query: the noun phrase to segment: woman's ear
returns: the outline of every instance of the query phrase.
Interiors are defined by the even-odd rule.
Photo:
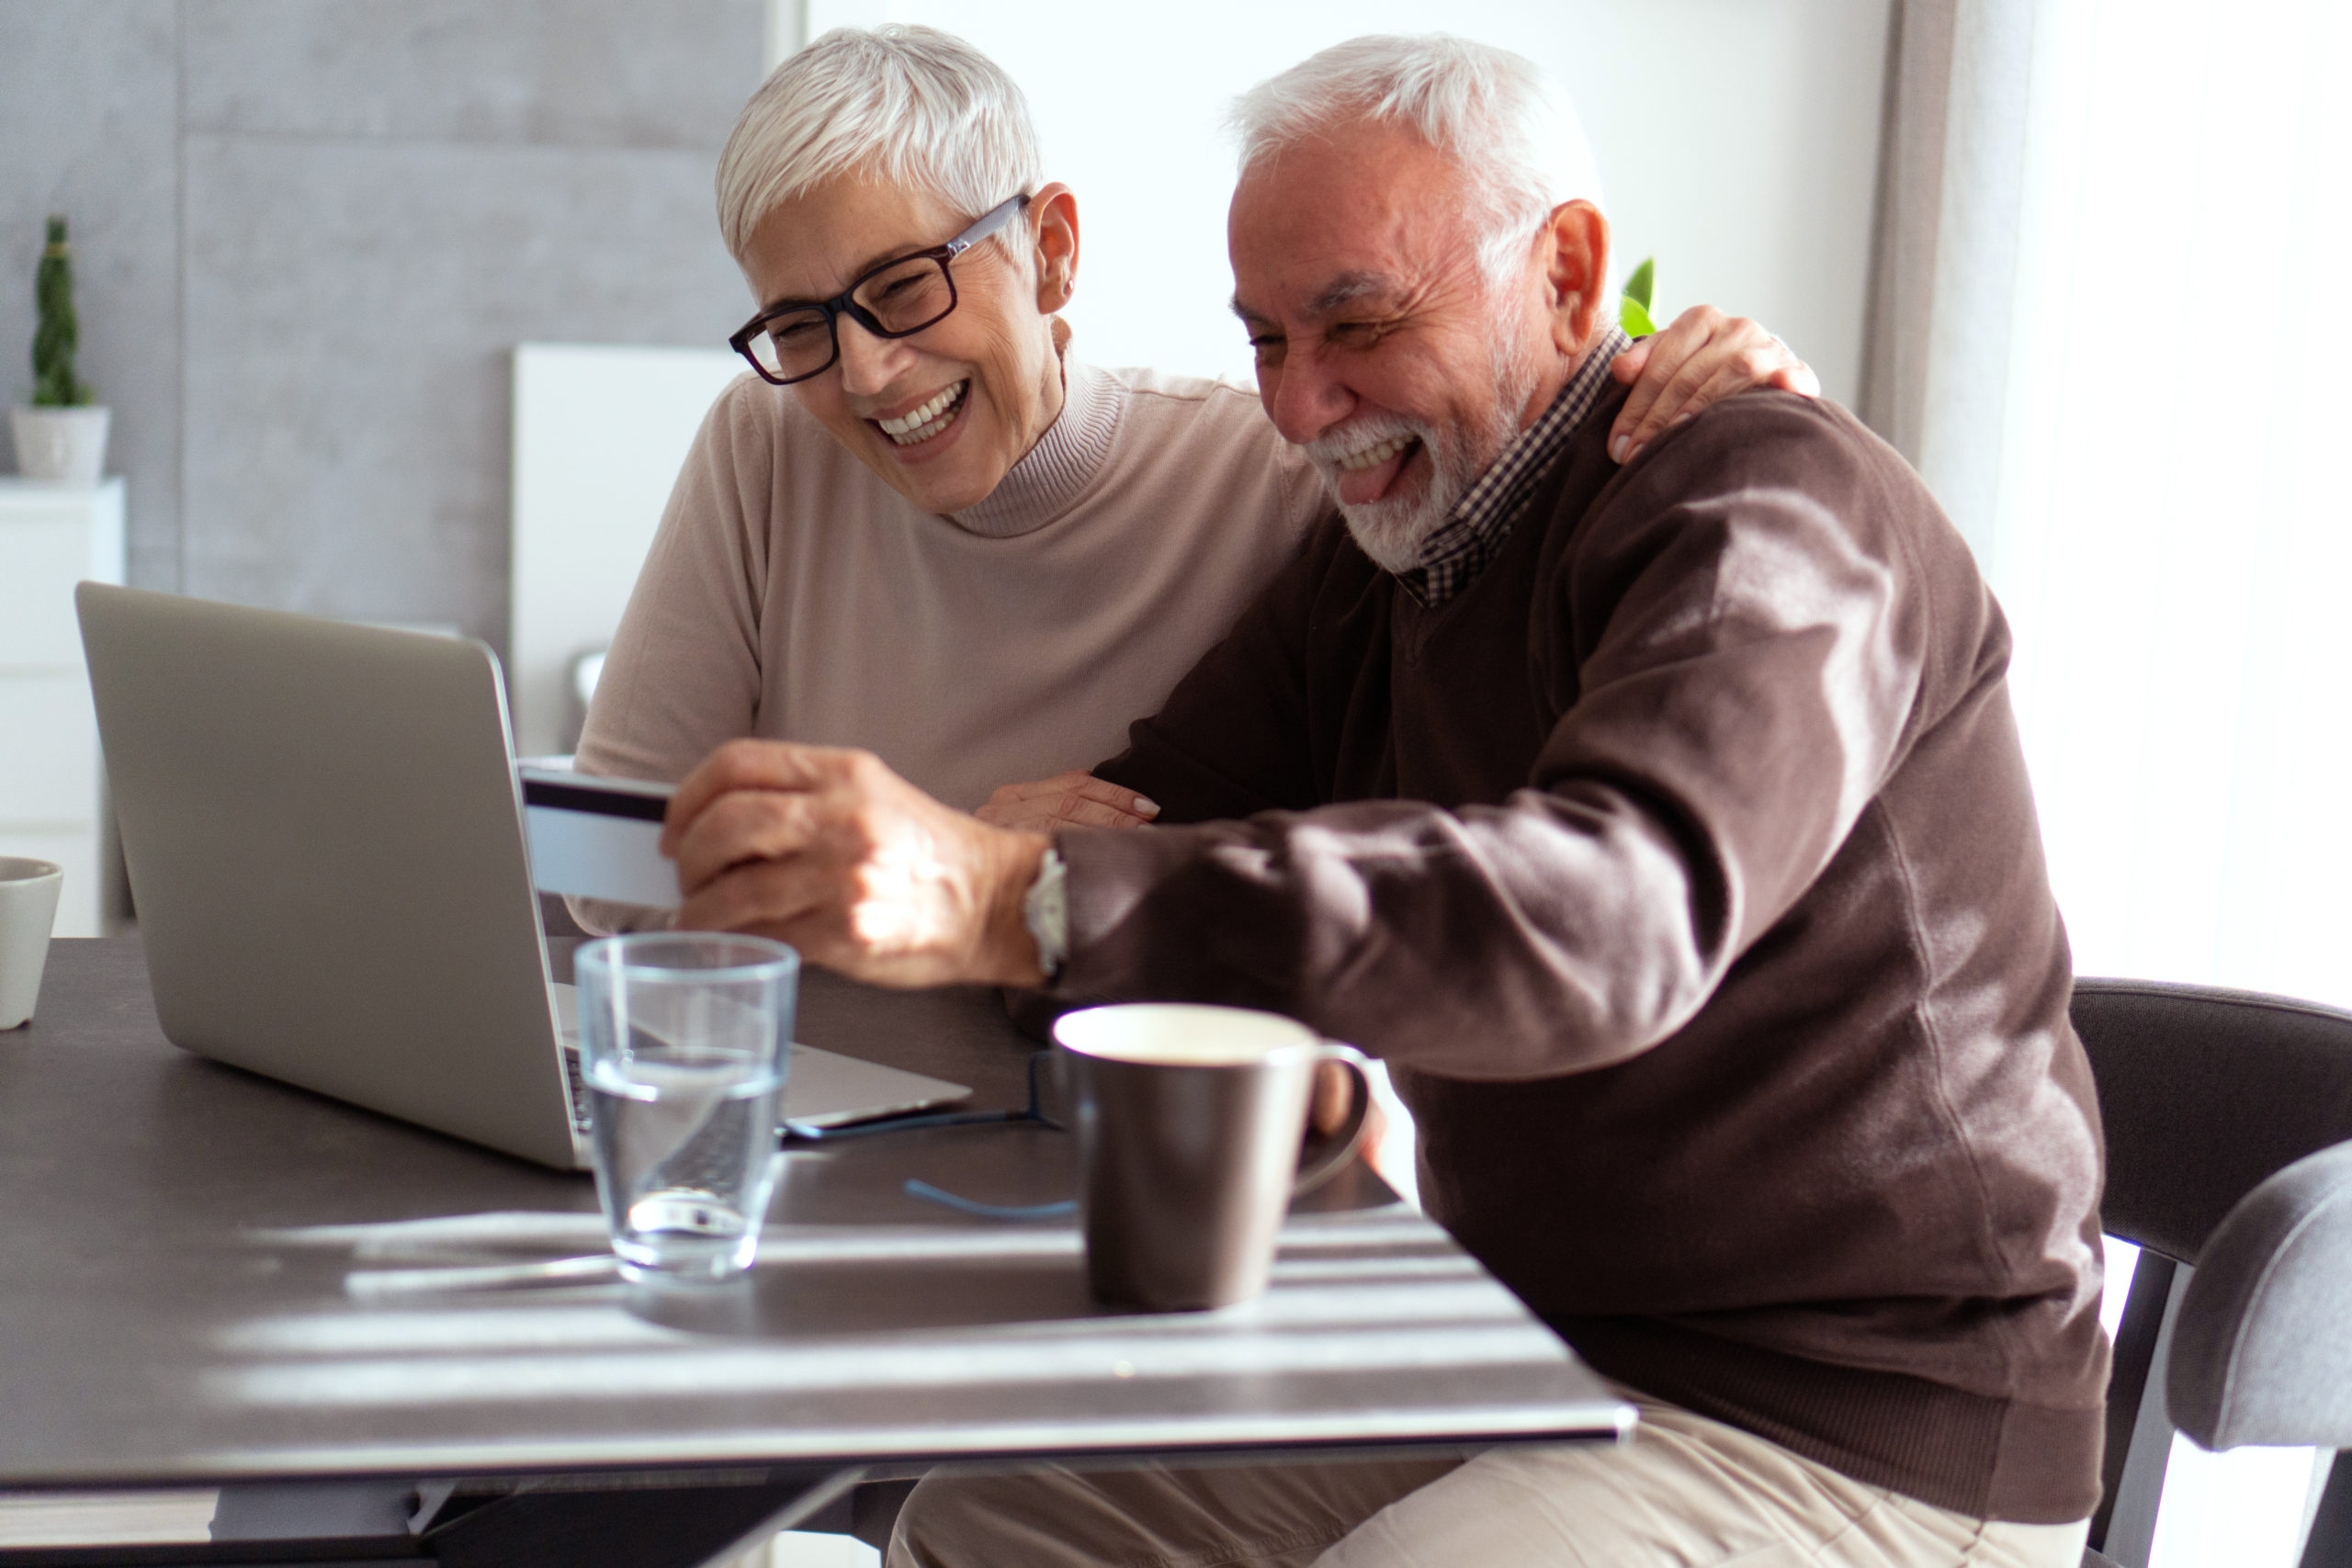
[[[1609,226],[1605,218],[1590,202],[1579,199],[1555,207],[1547,220],[1544,235],[1547,295],[1555,347],[1566,355],[1581,355],[1600,323],[1609,303],[1604,298],[1610,250]]]
[[[1067,186],[1057,182],[1045,185],[1033,197],[1025,213],[1033,236],[1038,292],[1036,303],[1041,313],[1051,314],[1067,306],[1074,292],[1080,249],[1079,211],[1074,195]]]

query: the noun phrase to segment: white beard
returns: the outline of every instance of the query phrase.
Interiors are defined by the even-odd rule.
[[[1369,558],[1394,575],[1419,566],[1423,548],[1466,490],[1492,464],[1520,431],[1520,415],[1532,396],[1540,372],[1535,355],[1511,333],[1497,343],[1491,358],[1495,398],[1491,415],[1478,428],[1440,430],[1396,414],[1369,412],[1301,447],[1340,508],[1352,537]],[[1352,505],[1339,500],[1340,457],[1397,435],[1412,436],[1430,457],[1432,475],[1418,493],[1392,493],[1373,502]]]

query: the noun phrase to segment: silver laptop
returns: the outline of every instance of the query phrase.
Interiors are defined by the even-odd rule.
[[[176,1046],[553,1167],[587,1168],[584,1114],[564,1052],[565,1001],[550,985],[497,659],[480,642],[357,626],[84,582],[75,594],[107,764],[162,1029]],[[965,1098],[963,1086],[796,1044],[784,1113],[794,1123],[831,1126]]]

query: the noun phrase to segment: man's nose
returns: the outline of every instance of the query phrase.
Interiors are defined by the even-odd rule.
[[[854,396],[876,396],[886,390],[899,373],[908,350],[902,340],[880,338],[845,313],[836,321],[839,363],[844,391]]]
[[[1260,374],[1261,399],[1277,431],[1291,444],[1304,446],[1316,440],[1352,412],[1356,400],[1340,378],[1312,349],[1288,352],[1279,365]]]

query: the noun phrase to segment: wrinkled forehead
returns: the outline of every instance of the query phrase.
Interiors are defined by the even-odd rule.
[[[1410,136],[1302,142],[1253,164],[1238,183],[1228,217],[1228,242],[1239,307],[1323,316],[1402,294],[1470,255],[1475,186],[1451,159]]]

